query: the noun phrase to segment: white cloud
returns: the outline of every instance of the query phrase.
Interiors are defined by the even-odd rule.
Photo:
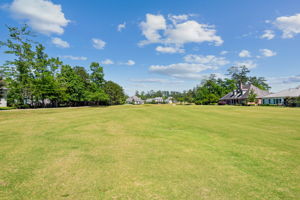
[[[292,38],[296,35],[300,33],[300,13],[299,13],[292,16],[283,16],[276,18],[276,19],[273,23],[277,28],[283,32],[282,38]]]
[[[69,48],[70,47],[69,43],[65,41],[60,38],[56,37],[53,37],[52,40],[51,40],[54,45],[61,48]]]
[[[277,55],[277,53],[269,49],[260,49],[261,54],[265,57],[271,57]]]
[[[61,56],[62,58],[74,60],[80,60],[84,61],[87,60],[87,57],[81,56],[76,56],[68,55],[64,55],[66,56]]]
[[[198,73],[206,70],[211,69],[212,69],[212,67],[207,65],[191,63],[175,63],[177,64],[163,65],[152,65],[149,67],[149,71],[164,75],[168,75],[177,78],[195,79],[197,80],[202,79],[203,75],[202,75]]]
[[[105,47],[106,43],[106,42],[103,41],[103,40],[95,38],[92,39],[93,45],[93,47],[97,49],[103,49]]]
[[[279,77],[272,77],[268,78],[269,82],[273,84],[281,84],[296,83],[300,83],[300,74],[298,75],[287,76]]]
[[[163,15],[158,15],[146,14],[146,21],[141,22],[140,26],[142,30],[142,32],[146,39],[138,44],[142,46],[147,44],[156,43],[165,45],[164,50],[160,45],[159,49],[167,51],[165,47],[175,46],[180,49],[187,43],[198,43],[209,42],[215,44],[216,46],[220,45],[224,42],[219,35],[217,37],[215,27],[207,24],[201,24],[196,21],[192,20],[188,20],[189,16],[187,15],[169,15],[168,19],[172,21],[172,23],[167,24],[167,21]]]
[[[293,88],[299,86],[300,86],[300,74],[296,75],[287,76],[277,77],[268,77],[266,78],[269,85],[270,84],[272,86],[272,90],[278,91],[287,89],[288,88]]]
[[[216,35],[216,31],[213,27],[206,24],[200,24],[195,21],[191,20],[179,24],[175,24],[173,28],[168,28],[165,33],[167,37],[165,41],[167,43],[180,45],[184,45],[186,43],[190,43],[194,42],[195,43],[210,42],[215,43],[216,46],[220,45],[224,42],[223,41],[220,37]]]
[[[141,41],[140,44],[141,45],[160,42],[160,39],[161,37],[158,31],[161,30],[165,30],[167,27],[165,18],[161,15],[158,15],[146,14],[146,20],[147,21],[139,23],[142,30],[143,35],[145,36],[147,40]]]
[[[185,62],[172,64],[168,65],[152,65],[149,67],[149,71],[155,73],[166,75],[176,78],[190,79],[195,80],[200,80],[204,78],[208,74],[200,74],[200,72],[202,72],[206,70],[215,70],[222,66],[223,66],[229,63],[224,57],[217,57],[213,55],[209,55],[205,56],[201,55],[195,55],[191,54],[185,56],[184,59]]]
[[[156,51],[163,53],[171,53],[169,54],[178,53],[184,53],[184,49],[182,49],[179,47],[173,47],[167,46],[165,47],[161,46],[157,46],[156,49]]]
[[[176,24],[183,21],[188,20],[189,16],[189,15],[184,14],[182,15],[168,15],[168,18],[174,23],[172,24]]]
[[[130,66],[135,65],[135,61],[132,60],[128,60],[126,64]]]
[[[44,34],[48,34],[48,35],[53,33],[58,34],[64,34],[64,27],[66,27],[71,20],[66,19],[62,10],[61,5],[55,4],[48,0],[14,0],[10,6],[9,5],[9,10],[12,12],[14,17],[18,19],[26,20],[28,25],[34,30]]]
[[[191,55],[186,55],[184,58],[185,61],[189,63],[198,63],[208,65],[212,67],[210,68],[217,68],[218,66],[222,66],[227,64],[230,62],[224,57],[217,57],[213,55],[209,55],[205,56],[201,55],[197,55],[189,54]]]
[[[100,62],[103,64],[108,65],[114,64],[114,62],[110,59],[106,59]]]
[[[239,66],[245,66],[249,69],[252,69],[257,67],[257,64],[252,60],[247,60],[245,61],[239,61],[234,63],[234,65]]]
[[[247,50],[243,50],[239,53],[239,57],[251,57],[251,53]]]
[[[126,22],[122,23],[124,24],[120,24],[117,26],[117,30],[120,32],[123,31],[121,30],[126,28]]]
[[[265,39],[270,40],[274,38],[275,36],[275,35],[274,31],[270,30],[265,30],[263,34],[261,35],[261,39]]]
[[[220,55],[224,55],[228,54],[228,51],[222,51],[221,50]]]

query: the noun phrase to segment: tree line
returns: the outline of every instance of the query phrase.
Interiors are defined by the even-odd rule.
[[[214,104],[218,103],[219,99],[224,96],[228,93],[232,91],[241,89],[241,85],[252,84],[257,87],[263,90],[269,90],[270,86],[266,83],[266,79],[263,77],[249,76],[250,71],[247,67],[243,66],[234,66],[228,69],[228,74],[229,78],[217,78],[216,74],[211,74],[208,78],[203,80],[200,84],[192,89],[185,91],[181,92],[169,91],[154,91],[152,90],[148,92],[141,91],[141,92],[136,91],[136,96],[137,96],[143,99],[151,98],[160,96],[164,98],[171,97],[180,102],[194,103],[198,105],[203,105]],[[250,97],[253,98],[253,95]]]
[[[91,62],[88,71],[85,67],[79,66],[72,66],[65,64],[58,58],[49,57],[45,51],[45,46],[32,40],[33,35],[26,25],[20,28],[16,27],[8,27],[9,36],[6,41],[0,41],[0,47],[5,48],[4,52],[14,58],[6,61],[0,68],[0,96],[3,95],[3,87],[8,88],[7,99],[9,105],[19,108],[38,107],[78,106],[97,105],[114,105],[123,104],[125,100],[125,96],[123,88],[113,81],[105,81],[103,69],[98,62]]]

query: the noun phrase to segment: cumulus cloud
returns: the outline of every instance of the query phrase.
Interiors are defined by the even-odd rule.
[[[135,61],[131,60],[128,60],[126,64],[127,65],[131,66],[134,65],[135,65]]]
[[[217,57],[213,55],[209,55],[205,56],[201,55],[197,55],[189,54],[191,55],[186,55],[184,58],[185,61],[189,63],[198,63],[208,65],[212,66],[210,67],[213,68],[217,68],[218,66],[222,66],[227,64],[230,62],[224,57]]]
[[[140,26],[142,30],[143,35],[146,37],[146,40],[140,42],[140,45],[145,45],[147,44],[160,42],[161,36],[158,31],[161,30],[165,30],[167,27],[165,18],[161,15],[158,15],[146,14],[146,19],[145,23],[144,21],[140,23]]]
[[[25,20],[28,25],[34,30],[41,33],[49,35],[50,34],[64,34],[64,27],[66,27],[71,20],[66,19],[62,10],[61,5],[52,3],[50,0],[14,0],[9,7],[9,9],[12,13],[15,18]]]
[[[186,43],[190,43],[194,42],[196,43],[209,42],[213,43],[217,46],[222,44],[223,42],[224,41],[220,37],[216,35],[216,31],[213,26],[212,26],[205,24],[201,24],[195,21],[191,20],[178,24],[177,24],[172,28],[168,28],[165,33],[167,35],[166,42],[166,43],[182,45]]]
[[[187,43],[200,43],[207,42],[215,44],[216,46],[220,45],[224,42],[219,35],[217,37],[215,27],[207,24],[201,24],[194,20],[189,20],[189,15],[169,15],[168,18],[166,19],[163,15],[146,14],[146,20],[140,23],[141,30],[146,39],[140,42],[139,45],[143,46],[149,44],[156,43],[164,45],[165,47],[160,46],[159,49],[167,51],[167,50],[174,52],[174,47],[172,51],[169,46],[176,46],[180,50]],[[171,22],[172,23],[168,23],[167,19]]]
[[[106,42],[103,41],[103,40],[95,38],[92,39],[93,45],[93,47],[97,49],[103,49],[105,47],[106,43]]]
[[[247,50],[243,50],[239,53],[239,57],[251,57],[251,53]]]
[[[269,49],[260,49],[261,54],[265,57],[271,57],[277,55],[277,53]]]
[[[100,62],[103,64],[108,65],[114,64],[114,62],[110,59],[106,59]]]
[[[236,66],[245,66],[249,69],[252,69],[257,67],[257,64],[252,60],[248,60],[244,61],[238,61],[233,64]]]
[[[300,74],[298,75],[287,76],[279,77],[272,77],[268,78],[269,82],[273,84],[287,84],[294,83],[298,84],[299,83],[300,85]]]
[[[152,65],[149,67],[149,71],[152,72],[158,73],[159,74],[171,76],[177,78],[181,78],[194,79],[198,80],[202,78],[203,76],[198,73],[208,69],[212,69],[211,66],[207,66],[202,64],[188,63],[175,63],[177,64],[163,65]]]
[[[152,65],[149,67],[149,71],[155,73],[163,75],[167,75],[176,78],[190,79],[195,80],[199,80],[203,79],[207,75],[199,73],[208,70],[215,70],[219,68],[221,66],[225,65],[229,63],[226,59],[222,57],[218,57],[211,55],[204,56],[202,55],[192,55],[192,54],[184,57],[185,62],[172,64],[168,65]]]
[[[87,60],[87,57],[81,56],[74,56],[70,55],[66,55],[64,56],[60,56],[63,58],[73,60],[79,60],[83,61]]]
[[[270,30],[265,30],[263,34],[262,34],[260,38],[263,39],[271,40],[272,39],[276,36],[275,35],[274,31]]]
[[[163,53],[171,53],[169,54],[178,53],[183,53],[185,52],[184,49],[183,49],[179,47],[175,47],[165,46],[166,47],[162,46],[157,46],[156,49],[156,51]]]
[[[69,48],[70,47],[69,43],[65,41],[60,38],[56,37],[53,37],[52,40],[51,40],[54,45],[61,48]]]
[[[189,19],[189,15],[184,14],[182,15],[170,15],[169,13],[168,18],[174,23],[172,24],[177,24],[178,23]]]
[[[276,18],[276,19],[273,23],[277,28],[283,32],[282,37],[283,38],[292,38],[296,35],[300,33],[300,13],[299,13],[292,16],[283,16]]]
[[[120,32],[124,29],[126,28],[126,22],[122,23],[124,24],[120,24],[117,26],[117,30]]]
[[[221,50],[220,55],[224,55],[228,54],[228,51],[222,51]]]

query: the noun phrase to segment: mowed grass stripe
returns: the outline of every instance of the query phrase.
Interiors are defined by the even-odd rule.
[[[8,111],[0,112],[0,168],[0,199],[6,199],[296,199],[299,195],[299,181],[300,113],[300,109],[255,107],[143,105],[144,106],[118,106],[98,108],[76,108]]]

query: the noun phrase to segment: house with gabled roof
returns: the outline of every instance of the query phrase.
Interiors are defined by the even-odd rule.
[[[219,100],[220,103],[225,104],[233,105],[238,104],[246,104],[247,102],[247,100],[251,91],[256,95],[256,103],[258,104],[262,104],[262,98],[265,96],[270,94],[268,91],[260,89],[257,87],[251,84],[246,84],[248,85],[241,85],[239,89],[234,90],[231,92],[227,94]]]
[[[283,90],[279,92],[267,95],[263,97],[263,104],[274,105],[284,105],[287,98],[300,97],[300,84],[299,86],[295,88],[291,88],[289,89]]]
[[[126,101],[127,104],[133,104],[137,105],[144,104],[144,100],[143,100],[140,98],[136,96],[133,96],[126,99]]]

